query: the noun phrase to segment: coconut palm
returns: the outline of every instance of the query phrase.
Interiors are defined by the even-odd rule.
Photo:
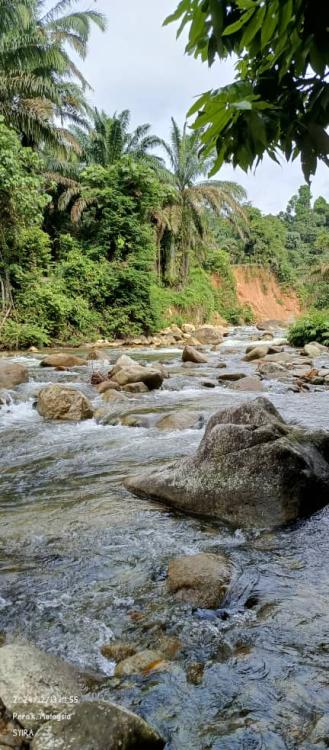
[[[168,270],[173,264],[173,254],[175,254],[176,273],[184,284],[189,271],[191,256],[204,241],[207,225],[206,215],[209,211],[216,215],[224,216],[235,225],[241,235],[247,228],[247,219],[240,202],[247,198],[243,188],[235,182],[202,179],[208,174],[212,165],[211,160],[204,158],[201,152],[199,132],[188,133],[186,123],[181,131],[173,117],[169,143],[163,141],[162,145],[169,161],[169,180],[175,188],[175,200],[155,217],[158,233],[160,264]],[[166,257],[161,259],[161,252],[163,248]]]
[[[25,0],[15,3],[11,0],[0,0],[0,113],[8,124],[13,126],[21,133],[24,143],[30,145],[45,144],[65,153],[73,146],[79,148],[71,132],[65,125],[69,123],[85,125],[88,109],[84,96],[87,83],[70,55],[70,48],[83,59],[86,54],[88,39],[92,23],[104,30],[105,24],[103,16],[95,11],[67,12],[78,0],[60,0],[51,10],[44,11],[45,0]]]
[[[109,116],[103,111],[99,111],[95,108],[92,114],[93,124],[88,133],[80,129],[76,130],[75,134],[80,144],[85,162],[89,164],[96,163],[104,166],[109,166],[120,160],[125,154],[137,159],[145,161],[151,166],[156,167],[165,164],[160,157],[150,153],[153,149],[161,145],[162,141],[158,137],[150,134],[150,124],[143,124],[137,127],[134,131],[130,132],[129,127],[131,117],[129,109]]]

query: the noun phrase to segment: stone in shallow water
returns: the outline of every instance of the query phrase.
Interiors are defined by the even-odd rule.
[[[226,592],[231,576],[231,571],[227,558],[223,555],[218,555],[206,553],[195,554],[174,559],[169,562],[167,587],[169,592],[174,593],[177,600],[188,602],[195,606],[209,608],[215,608],[221,604]]]
[[[83,393],[77,389],[70,387],[65,387],[58,385],[51,385],[44,388],[39,392],[37,402],[37,410],[40,415],[49,419],[69,421],[78,421],[93,418],[93,409],[89,401]]]
[[[115,671],[115,675],[120,676],[125,676],[153,671],[154,669],[163,668],[166,666],[162,654],[157,651],[149,649],[145,649],[136,653],[120,662],[117,666]]]
[[[172,463],[161,469],[149,470],[128,478],[125,483],[126,487],[137,495],[149,496],[190,514],[197,514],[220,519],[235,526],[247,528],[256,527],[261,528],[278,526],[314,512],[328,503],[329,495],[329,433],[307,431],[287,425],[270,401],[264,398],[258,398],[254,401],[217,412],[208,422],[205,434],[195,455]]]
[[[33,740],[30,750],[74,750],[138,750],[162,750],[164,743],[156,731],[151,728],[143,719],[124,708],[111,703],[100,702],[83,702],[72,708],[67,708],[72,718],[59,721],[49,721],[40,728]]]

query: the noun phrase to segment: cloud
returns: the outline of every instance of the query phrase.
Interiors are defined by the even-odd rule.
[[[108,19],[108,30],[104,35],[95,30],[90,41],[89,54],[84,64],[84,71],[93,88],[92,100],[97,107],[111,113],[125,109],[131,109],[133,126],[146,122],[151,122],[153,132],[164,138],[168,137],[171,115],[182,125],[186,113],[196,96],[206,90],[224,85],[232,80],[234,73],[233,61],[217,62],[210,70],[207,65],[184,54],[184,43],[182,39],[176,41],[176,29],[174,25],[162,28],[163,19],[175,8],[175,0],[128,0],[98,0],[97,8],[105,13]],[[220,178],[239,181],[246,189],[250,200],[268,213],[284,209],[289,199],[304,181],[299,162],[287,165],[283,160],[281,167],[265,158],[254,175],[226,166],[220,171]],[[314,195],[323,194],[328,197],[328,169],[321,165],[313,182],[312,191]]]

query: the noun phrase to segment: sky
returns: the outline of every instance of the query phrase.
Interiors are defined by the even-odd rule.
[[[82,67],[87,78],[93,89],[89,97],[93,104],[111,114],[115,111],[130,109],[132,118],[132,127],[145,122],[151,123],[153,133],[163,138],[168,139],[171,116],[182,126],[187,111],[197,96],[210,88],[217,88],[232,81],[234,73],[233,61],[218,62],[209,69],[207,65],[184,54],[184,39],[176,40],[176,28],[173,24],[167,27],[162,26],[164,18],[179,4],[173,0],[89,0],[87,5],[81,0],[80,8],[92,7],[103,12],[109,21],[106,33],[94,29],[89,44],[89,53]],[[299,161],[287,165],[283,159],[281,167],[267,158],[254,172],[245,173],[228,165],[224,166],[217,177],[224,180],[234,180],[243,185],[247,191],[249,200],[265,212],[276,213],[285,208],[289,199],[304,181]],[[329,170],[322,163],[312,183],[312,193],[315,198],[321,193],[329,200]]]

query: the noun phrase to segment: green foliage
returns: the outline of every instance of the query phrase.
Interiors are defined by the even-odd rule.
[[[316,341],[324,345],[329,346],[329,309],[319,312],[321,311],[311,311],[302,317],[293,325],[290,328],[288,336],[290,343],[295,346],[301,347],[312,341]]]
[[[1,3],[0,36],[0,111],[7,124],[13,126],[22,135],[25,145],[47,146],[62,156],[79,147],[66,127],[67,123],[85,125],[88,107],[83,94],[87,84],[74,59],[70,55],[71,50],[81,58],[85,58],[91,25],[105,29],[105,18],[95,10],[71,12],[71,8],[77,0],[58,2],[46,11],[44,0],[24,0],[19,3],[12,0],[5,0]]]
[[[1,329],[0,344],[0,349],[23,349],[32,346],[40,347],[47,346],[50,342],[49,337],[41,325],[36,325],[23,323],[12,320],[6,320]]]
[[[275,162],[278,148],[289,161],[300,155],[306,181],[315,173],[318,159],[324,159],[328,164],[329,138],[326,129],[329,123],[328,71],[329,61],[329,5],[321,0],[192,0],[181,0],[175,13],[167,18],[166,23],[180,21],[179,34],[188,27],[187,52],[212,64],[217,56],[222,60],[234,53],[238,58],[235,81],[219,90],[209,91],[202,95],[191,109],[190,114],[198,113],[194,127],[203,129],[203,142],[208,154],[214,149],[218,152],[213,172],[217,171],[225,160],[246,170],[260,161],[266,152]]]

